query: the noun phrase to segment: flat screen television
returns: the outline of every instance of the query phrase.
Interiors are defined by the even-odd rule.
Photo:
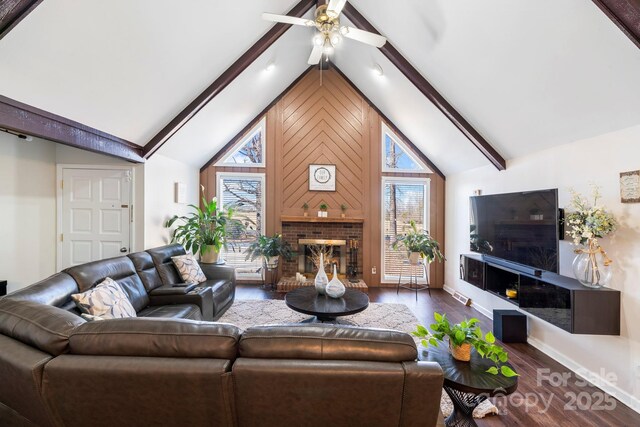
[[[478,196],[470,196],[470,247],[471,251],[517,263],[537,269],[558,273],[558,248],[561,237],[561,211],[558,207],[558,194],[557,189]]]

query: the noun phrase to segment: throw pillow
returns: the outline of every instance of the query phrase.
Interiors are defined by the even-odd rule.
[[[95,287],[85,292],[71,295],[72,299],[81,312],[104,319],[136,317],[136,311],[129,300],[127,295],[117,282],[108,277]]]
[[[206,281],[207,279],[194,256],[190,254],[185,255],[170,257],[185,283],[200,283]]]

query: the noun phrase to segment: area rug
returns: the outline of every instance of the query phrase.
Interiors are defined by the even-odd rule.
[[[288,308],[283,300],[235,300],[233,304],[217,322],[229,323],[243,329],[258,325],[297,323],[309,318],[310,316],[296,312]],[[391,329],[411,333],[419,322],[411,310],[405,304],[379,303],[370,303],[369,307],[362,312],[349,316],[339,317],[334,323],[339,324],[375,328]],[[498,414],[498,410],[490,401],[486,400],[475,409],[473,414],[474,418],[483,418],[486,414]],[[443,391],[441,401],[441,411],[446,418],[452,410],[452,403],[448,395]],[[419,339],[414,337],[415,342],[419,345]]]

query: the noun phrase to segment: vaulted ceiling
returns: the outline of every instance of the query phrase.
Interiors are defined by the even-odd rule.
[[[539,0],[533,1],[487,0],[476,2],[457,0],[405,0],[397,2],[378,0],[351,0],[351,4],[393,44],[397,49],[502,156],[508,159],[640,123],[640,49],[592,2],[580,0]],[[260,18],[261,12],[286,13],[298,3],[294,0],[208,1],[128,0],[45,0],[0,40],[0,94],[144,146],[224,71],[272,27]],[[313,29],[292,27],[177,132],[157,152],[200,167],[307,68]],[[447,175],[490,163],[471,143],[379,50],[346,39],[332,59],[339,69]],[[377,64],[384,70],[382,78],[372,73]],[[276,65],[271,72],[264,71],[268,62]]]

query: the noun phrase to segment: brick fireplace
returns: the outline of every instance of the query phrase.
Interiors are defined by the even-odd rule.
[[[346,273],[346,263],[349,259],[349,249],[355,241],[359,249],[357,255],[357,277],[361,279],[363,260],[362,249],[363,223],[331,222],[327,220],[320,222],[313,222],[312,217],[308,220],[282,221],[282,238],[289,243],[297,254],[292,261],[283,262],[283,276],[295,276],[296,272],[305,273],[305,263],[309,267],[304,258],[310,253],[305,247],[316,241],[328,240],[340,244],[333,245],[336,259],[342,274]]]

